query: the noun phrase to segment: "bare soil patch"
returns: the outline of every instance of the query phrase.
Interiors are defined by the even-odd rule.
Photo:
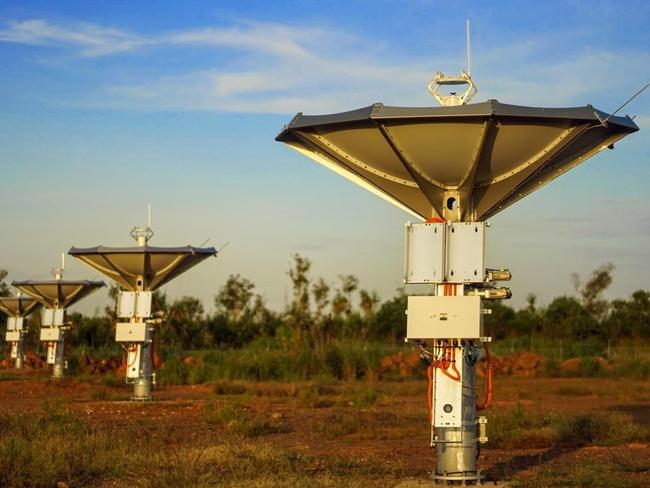
[[[43,408],[43,404],[57,404],[92,426],[113,426],[140,424],[148,436],[159,436],[171,448],[209,448],[231,435],[258,440],[280,451],[305,457],[303,475],[317,479],[322,475],[337,476],[355,486],[393,486],[408,480],[416,484],[426,481],[435,461],[435,452],[430,449],[424,381],[330,383],[248,383],[163,387],[156,390],[151,403],[133,403],[129,401],[130,387],[107,384],[98,376],[81,380],[69,379],[59,383],[50,382],[45,371],[0,371],[0,411],[13,415],[25,415]],[[502,443],[492,441],[481,451],[480,466],[492,480],[515,480],[514,486],[551,486],[552,479],[565,479],[559,486],[650,486],[650,447],[645,436],[650,423],[650,384],[628,379],[588,379],[513,377],[499,379],[496,385],[495,401],[489,413],[488,435]],[[623,436],[596,437],[591,442],[568,445],[555,440],[550,429],[559,418],[586,415],[609,416],[635,427],[628,443]],[[492,429],[506,429],[513,429],[508,439]],[[602,485],[590,477],[596,474],[609,485]],[[104,486],[123,486],[117,478]],[[517,443],[517,434],[525,440],[523,447]],[[549,418],[548,425],[537,419]],[[530,432],[540,432],[537,438]]]

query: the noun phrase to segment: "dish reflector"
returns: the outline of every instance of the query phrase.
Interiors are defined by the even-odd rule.
[[[105,285],[103,281],[94,281],[51,280],[47,281],[13,281],[12,285],[35,299],[48,308],[58,308],[63,309],[68,307],[79,301]]]
[[[90,248],[71,248],[68,254],[72,255],[113,280],[127,290],[136,291],[153,291],[176,277],[210,256],[214,256],[218,253],[215,248],[201,248],[189,246],[181,247],[156,247],[146,245],[130,247],[107,247],[101,246]]]
[[[612,117],[589,106],[573,108],[539,108],[502,104],[495,100],[480,103],[449,107],[421,108],[388,107],[380,104],[344,113],[315,116],[297,114],[275,139],[284,143],[422,219],[437,218],[454,221],[480,221],[489,218],[629,134],[639,129],[629,117]]]
[[[11,317],[24,317],[29,315],[41,305],[36,299],[25,297],[0,297],[0,311]]]

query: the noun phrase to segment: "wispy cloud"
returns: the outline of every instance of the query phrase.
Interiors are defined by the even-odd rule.
[[[296,29],[289,26],[273,24],[249,24],[243,27],[238,26],[225,28],[206,28],[163,36],[160,41],[170,44],[179,44],[213,46],[228,47],[248,50],[275,55],[291,57],[308,57],[311,53],[301,45],[306,37],[322,38],[325,33],[318,29]]]
[[[151,43],[151,40],[121,30],[101,27],[93,24],[79,23],[72,26],[56,25],[40,19],[8,23],[6,28],[0,31],[0,41],[24,44],[37,45],[53,47],[70,47],[77,50],[79,55],[85,57],[97,57],[129,51],[139,48]]]
[[[66,51],[74,57],[96,58],[143,52],[143,56],[155,56],[170,49],[213,50],[218,55],[213,68],[198,68],[189,61],[183,72],[170,68],[168,73],[156,76],[126,73],[128,81],[108,78],[91,99],[70,100],[66,102],[78,106],[152,110],[209,110],[237,112],[317,112],[343,110],[381,100],[394,104],[433,104],[423,87],[438,67],[457,67],[459,61],[453,58],[400,52],[373,39],[365,39],[334,28],[253,22],[223,27],[211,27],[151,35],[147,35],[91,24],[55,24],[42,19],[9,23],[0,33],[0,41],[43,46]],[[611,73],[625,73],[626,80],[644,77],[643,67],[650,65],[650,54],[634,52],[585,51],[565,57],[558,56],[562,46],[552,46],[552,40],[532,37],[512,45],[478,50],[474,70],[482,97],[497,98],[514,103],[546,105],[585,104],[587,96],[620,87],[622,75],[618,78]]]

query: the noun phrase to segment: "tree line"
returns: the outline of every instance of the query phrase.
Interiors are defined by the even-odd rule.
[[[608,344],[614,344],[622,339],[650,339],[650,293],[646,290],[637,290],[627,299],[606,300],[603,295],[613,280],[612,274],[614,267],[610,262],[599,267],[584,281],[575,273],[571,276],[576,293],[554,298],[547,306],[539,307],[535,295],[528,295],[526,306],[517,311],[499,302],[491,305],[492,313],[486,317],[486,326],[490,335],[496,339],[508,337],[540,336],[552,339],[573,340],[597,339]]]
[[[153,309],[164,313],[165,320],[157,335],[162,347],[181,349],[240,348],[254,342],[263,343],[270,347],[287,349],[306,348],[325,354],[330,344],[344,340],[399,344],[405,335],[407,298],[404,289],[399,289],[394,297],[382,302],[375,291],[360,288],[359,280],[354,275],[340,275],[335,283],[311,276],[312,261],[296,253],[292,258],[287,275],[291,284],[291,297],[284,310],[274,311],[268,307],[252,281],[238,274],[230,275],[214,298],[214,312],[207,313],[199,299],[189,296],[173,299],[161,291],[154,292]],[[485,333],[496,339],[512,337],[543,337],[551,339],[573,340],[594,339],[610,345],[624,338],[645,339],[650,338],[650,292],[640,289],[626,299],[607,300],[602,296],[612,282],[613,265],[605,264],[597,269],[584,281],[573,275],[576,294],[557,297],[545,306],[539,306],[535,296],[529,294],[526,306],[517,310],[500,301],[488,303],[493,312],[485,317]],[[74,326],[69,335],[71,342],[80,347],[102,350],[115,350],[118,346],[114,343],[115,306],[119,288],[113,285],[109,291],[111,302],[102,314],[89,316],[74,311],[67,316]],[[35,313],[28,341],[38,348],[37,332],[39,316]],[[0,269],[0,294],[9,295],[10,289],[5,282],[6,272]]]

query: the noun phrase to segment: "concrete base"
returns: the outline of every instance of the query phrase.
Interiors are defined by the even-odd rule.
[[[24,364],[24,359],[20,354],[15,361],[15,369],[22,369]]]

